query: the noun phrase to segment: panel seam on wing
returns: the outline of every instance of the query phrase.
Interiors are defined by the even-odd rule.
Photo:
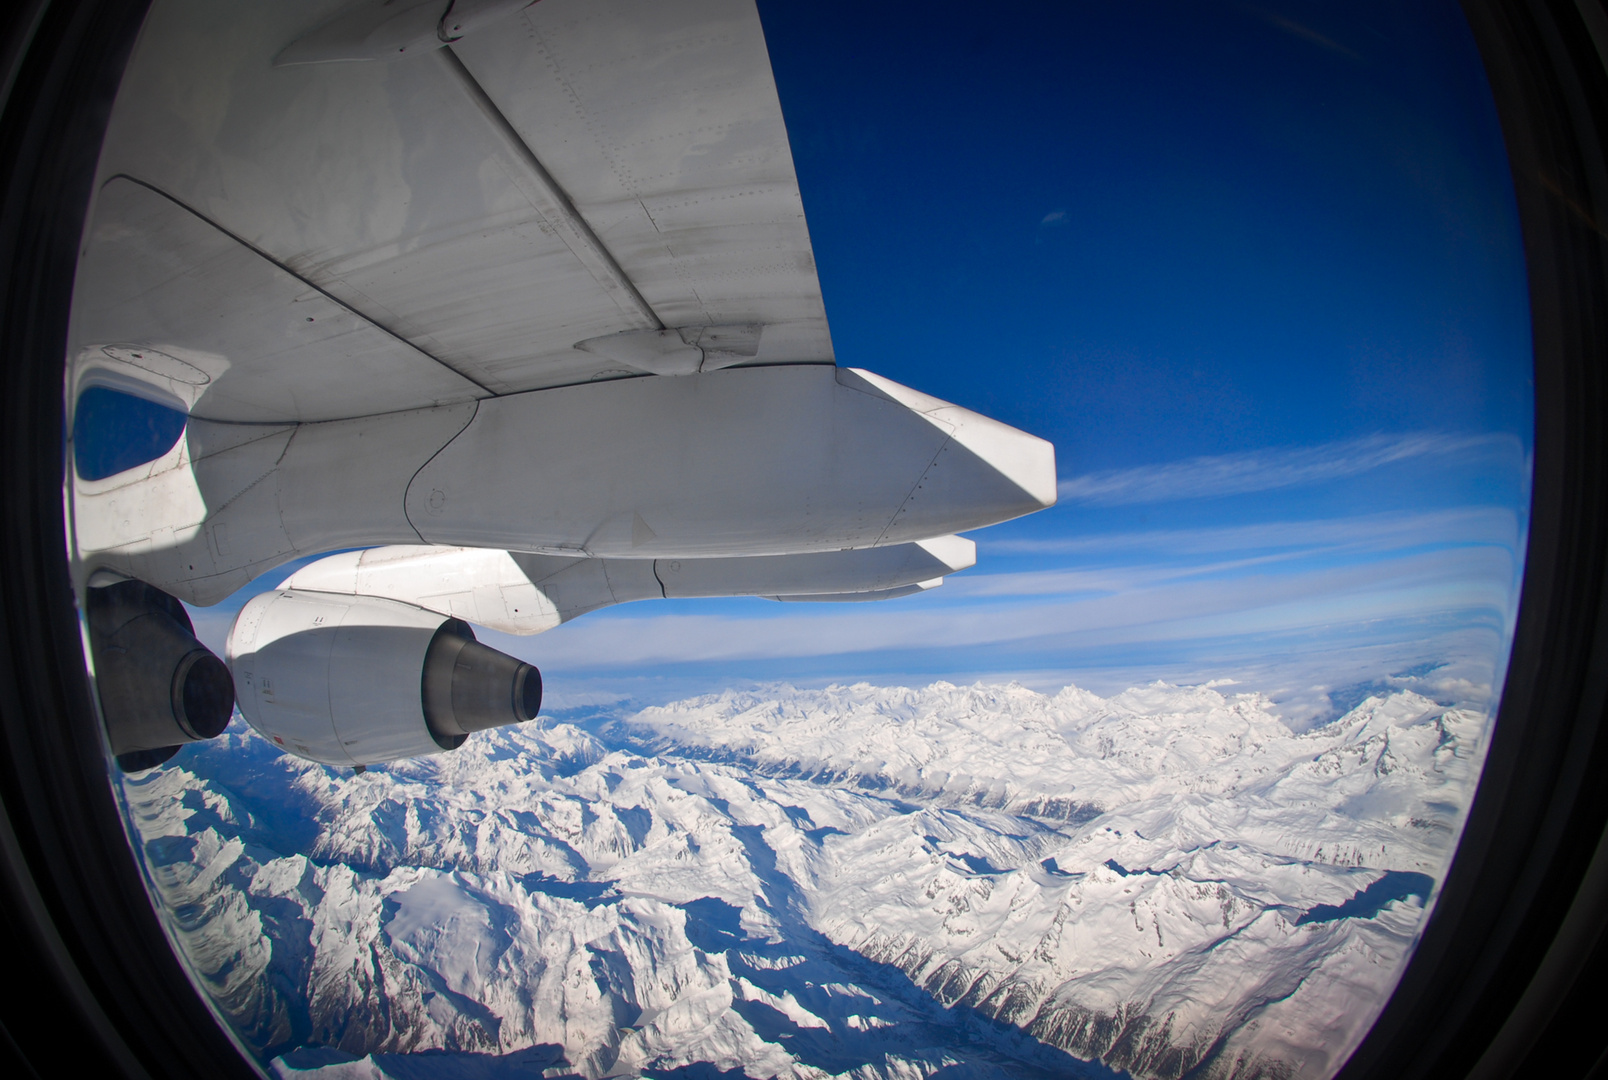
[[[888,521],[885,527],[873,543],[872,547],[881,546],[899,517],[903,512],[954,438],[952,434],[946,436],[929,462],[918,477],[912,487]]]
[[[308,288],[313,290],[330,302],[466,381],[472,386],[489,395],[494,395],[495,391],[446,361],[426,351],[410,340],[301,275],[277,258],[156,186],[126,173],[117,173],[107,179],[103,187],[115,180],[124,180],[146,189],[176,206]]]
[[[407,507],[408,497],[420,473],[459,438],[475,420],[478,415],[480,399],[473,401],[473,409],[461,428],[449,438],[416,469],[404,487],[402,493],[404,519],[419,538],[421,544],[428,545],[432,543],[424,537],[413,521]]]

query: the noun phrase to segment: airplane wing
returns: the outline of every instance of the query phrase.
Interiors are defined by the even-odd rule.
[[[102,157],[83,270],[73,335],[80,385],[100,381],[173,400],[199,418],[240,422],[320,421],[676,369],[834,361],[791,155],[757,12],[747,0],[645,5],[618,0],[550,0],[515,11],[451,43],[395,60],[283,63],[284,48],[344,18],[373,23],[403,4],[277,3],[226,13],[204,0],[155,5],[118,100]]]
[[[837,369],[783,118],[753,0],[306,0],[223,10],[210,0],[163,0],[152,7],[113,109],[80,260],[69,337],[71,403],[98,386],[186,413],[179,441],[114,474],[73,475],[70,506],[78,585],[88,592],[92,646],[108,658],[103,698],[112,750],[127,768],[144,768],[224,727],[235,699],[265,738],[312,759],[351,766],[453,748],[478,727],[529,720],[540,703],[540,673],[475,642],[468,622],[532,634],[604,605],[654,597],[763,596],[786,600],[876,601],[919,593],[973,561],[972,543],[952,535],[1036,511],[1056,501],[1054,449],[1045,441],[863,370]],[[223,664],[198,643],[180,603],[213,604],[291,559],[344,550],[242,608]]]

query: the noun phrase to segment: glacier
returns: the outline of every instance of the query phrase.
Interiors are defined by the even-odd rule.
[[[1326,725],[1293,731],[1267,697],[1219,685],[1138,687],[1105,699],[1073,686],[1049,696],[1023,687],[938,683],[919,689],[863,685],[730,691],[632,711],[585,710],[476,736],[456,752],[352,774],[283,755],[239,723],[160,768],[119,781],[131,836],[176,949],[237,1039],[278,1077],[826,1077],[1327,1077],[1346,1059],[1399,977],[1454,847],[1487,738],[1489,709],[1384,686]]]

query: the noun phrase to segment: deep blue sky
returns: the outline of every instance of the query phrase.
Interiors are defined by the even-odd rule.
[[[642,703],[756,680],[921,682],[1019,679],[1048,690],[1073,680],[1103,693],[1152,677],[1184,682],[1226,677],[1275,695],[1295,721],[1322,715],[1351,685],[1448,662],[1415,685],[1451,700],[1482,701],[1499,677],[1523,551],[1533,408],[1527,300],[1517,220],[1499,128],[1470,35],[1454,3],[1027,3],[894,5],[760,0],[839,363],[868,369],[1046,437],[1056,443],[1063,497],[1054,509],[978,533],[980,564],[925,595],[871,605],[782,605],[760,600],[655,602],[604,610],[534,639],[482,637],[543,666],[554,706],[627,697]],[[219,641],[236,604],[197,617]]]
[[[762,12],[840,363],[869,368],[1053,439],[1065,474],[1286,444],[1314,444],[1369,431],[1529,431],[1530,409],[1516,365],[1529,346],[1519,241],[1501,137],[1472,42],[1454,3],[1294,3],[1273,7],[1187,2],[870,5],[762,1]]]

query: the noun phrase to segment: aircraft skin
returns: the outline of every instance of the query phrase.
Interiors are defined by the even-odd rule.
[[[588,612],[619,603],[658,598],[758,596],[791,601],[817,595],[874,594],[927,587],[975,563],[975,543],[956,535],[916,542],[840,552],[706,559],[623,559],[558,556],[474,548],[431,546],[388,546],[328,555],[283,580],[279,588],[385,597],[510,634],[529,635],[543,632]]]
[[[75,480],[74,503],[80,559],[152,583],[190,603],[213,604],[258,575],[295,558],[333,548],[414,542],[620,558],[696,558],[840,551],[927,539],[1029,513],[1055,499],[1053,451],[1048,444],[954,406],[916,400],[903,388],[854,370],[815,365],[736,369],[681,378],[651,377],[537,391],[479,402],[346,420],[275,426],[188,422],[186,436],[158,461],[100,481]]]
[[[156,460],[103,479],[70,478],[74,576],[81,590],[108,590],[97,625],[122,628],[162,596],[208,606],[289,561],[340,549],[379,549],[313,564],[241,610],[226,655],[244,716],[286,751],[332,764],[361,765],[450,748],[475,715],[429,704],[431,656],[463,653],[467,621],[515,633],[540,632],[603,605],[658,596],[758,596],[811,601],[884,600],[921,592],[975,561],[974,547],[954,535],[1046,508],[1056,501],[1054,448],[1043,440],[862,370],[837,367],[763,34],[750,0],[702,0],[646,7],[621,0],[289,3],[224,14],[206,0],[161,0],[148,15],[113,109],[82,249],[70,330],[69,407],[86,388],[106,387],[184,410],[182,438]],[[147,767],[219,719],[184,712],[222,699],[220,668],[196,663],[196,645],[149,658],[150,684],[102,701],[113,751],[127,768]],[[518,698],[529,672],[492,662],[438,677],[458,695]],[[132,722],[152,709],[174,714],[165,732]],[[409,685],[411,706],[380,699]],[[499,723],[527,719],[516,701]]]

